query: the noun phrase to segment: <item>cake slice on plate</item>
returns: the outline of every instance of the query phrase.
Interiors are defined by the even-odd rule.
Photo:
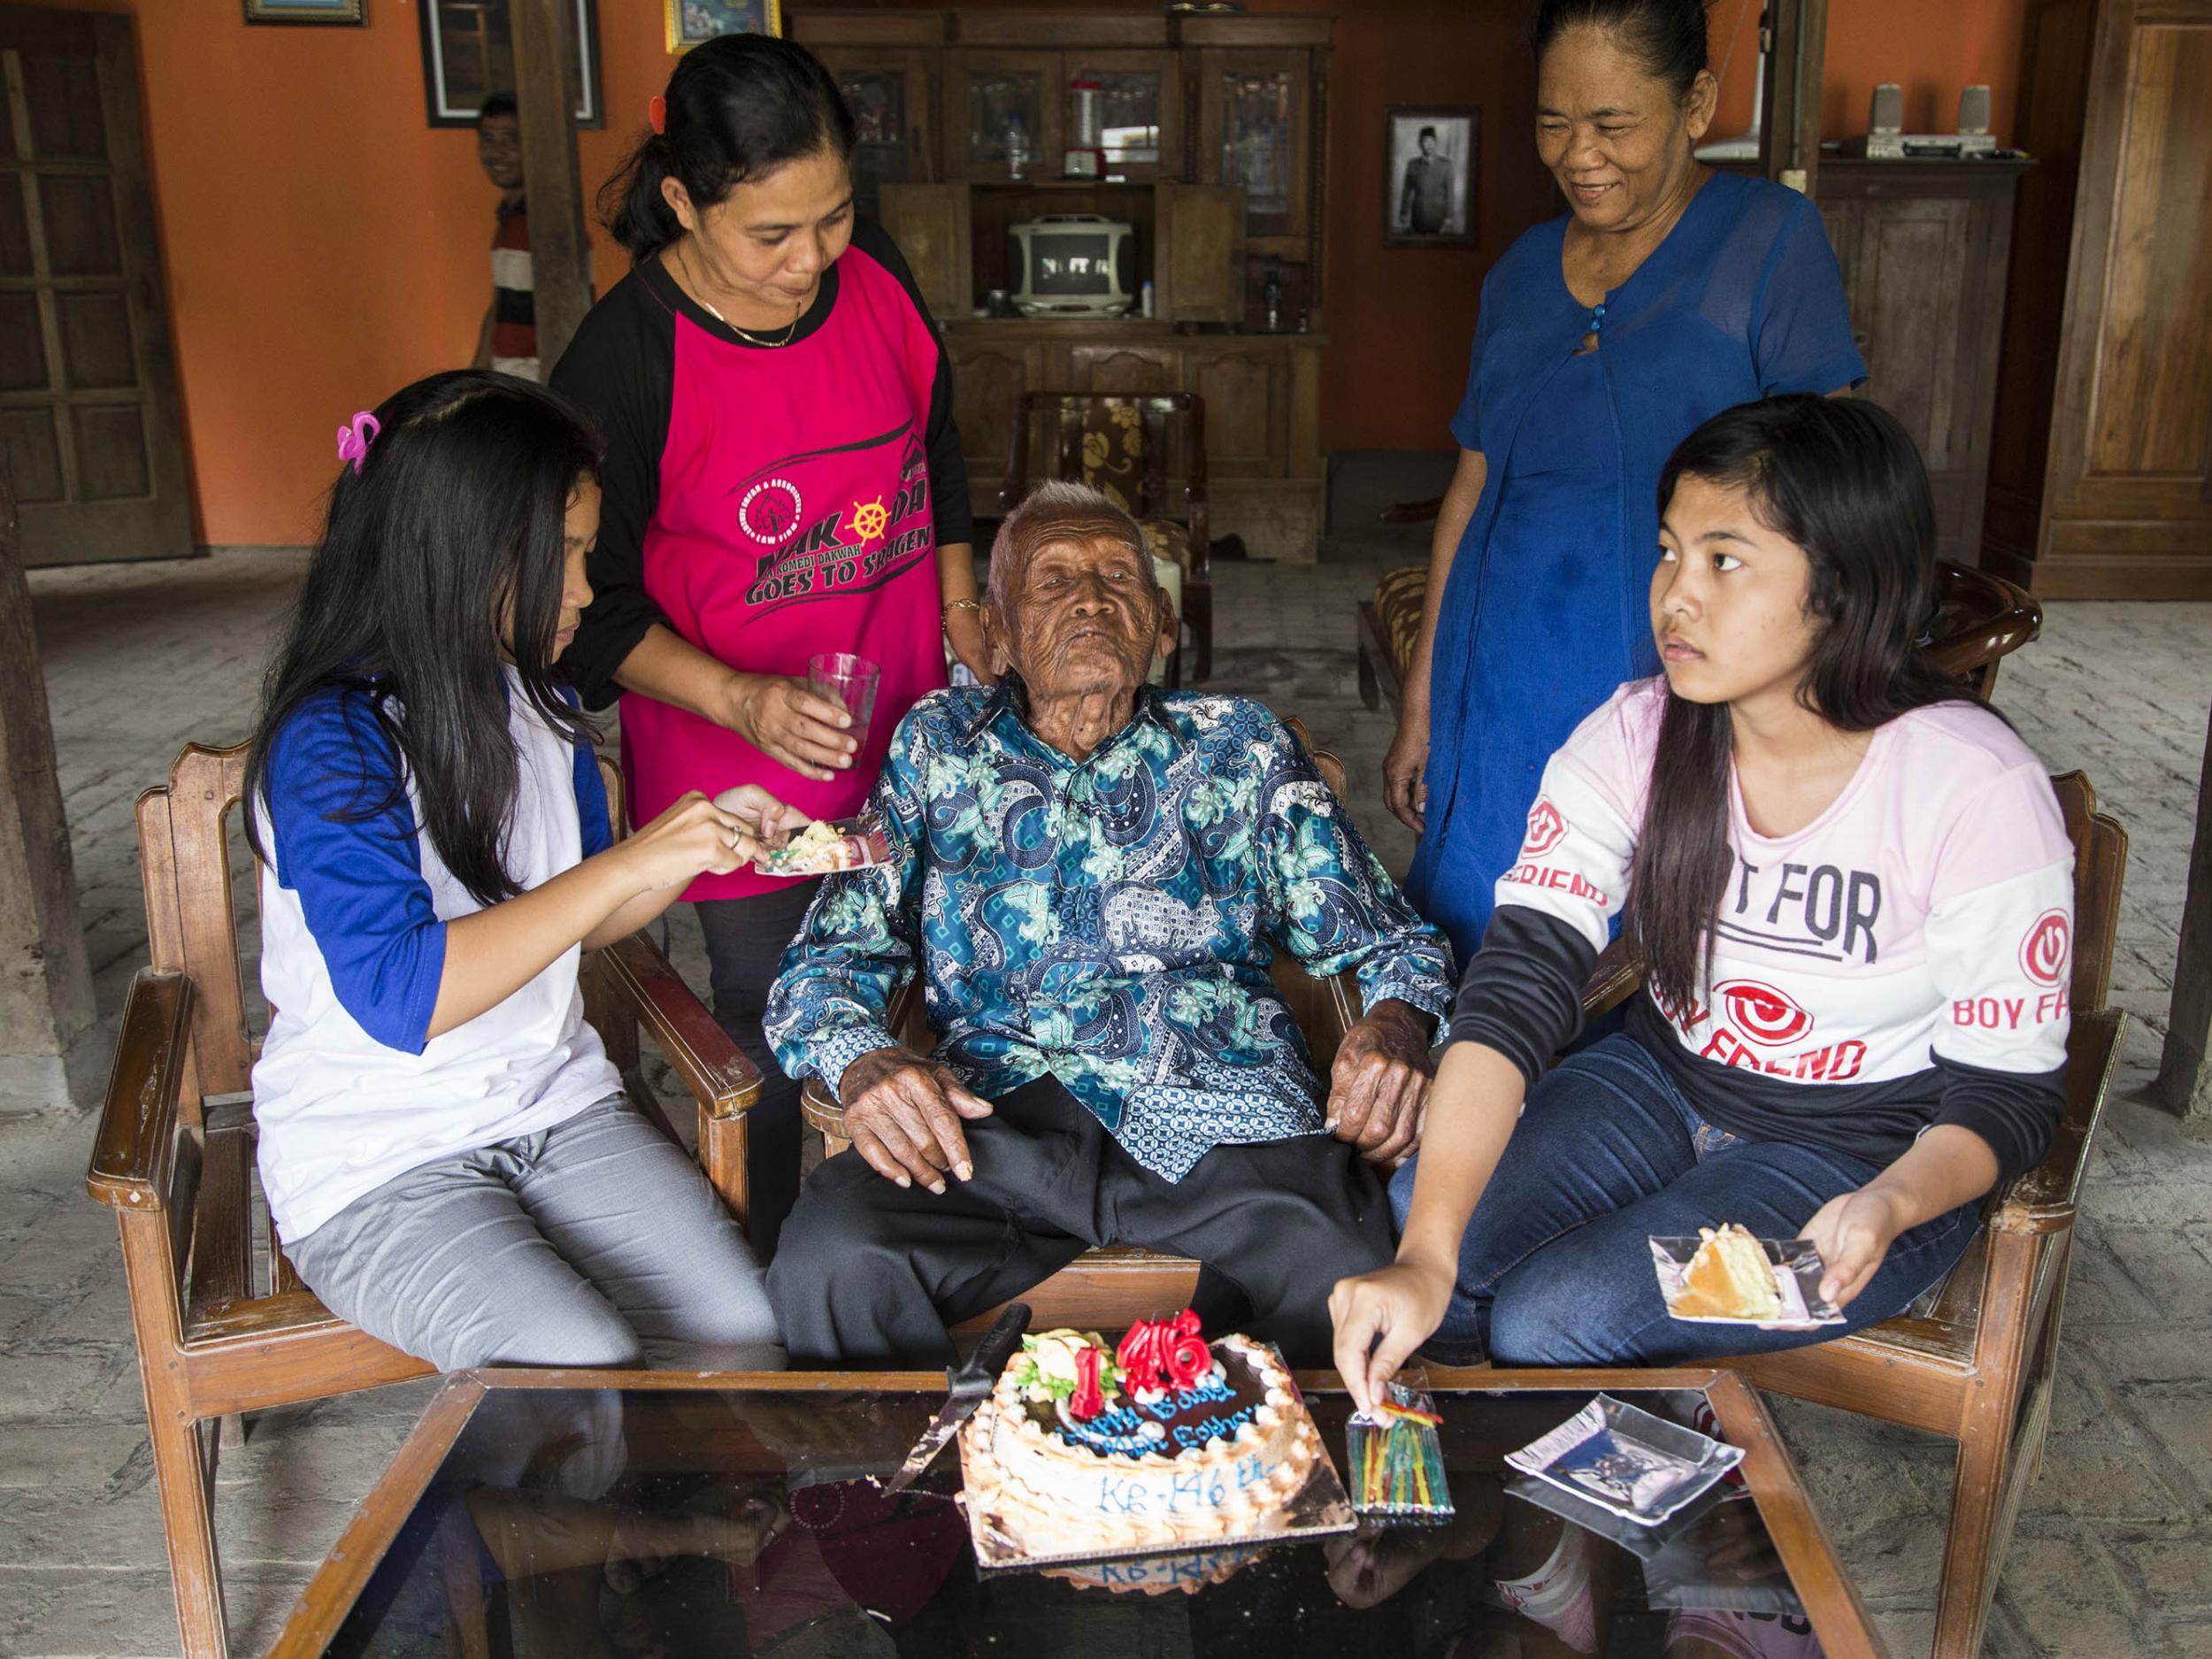
[[[1673,1300],[1668,1310],[1676,1317],[1763,1320],[1779,1318],[1786,1310],[1773,1266],[1762,1245],[1746,1228],[1732,1224],[1719,1229],[1700,1228],[1701,1242],[1687,1269],[1682,1291]]]

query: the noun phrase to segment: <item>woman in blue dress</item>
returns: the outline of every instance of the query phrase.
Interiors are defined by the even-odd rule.
[[[1839,271],[1816,209],[1800,194],[1765,180],[1709,172],[1692,154],[1711,120],[1717,84],[1707,68],[1704,0],[1544,0],[1532,31],[1538,62],[1537,145],[1571,211],[1520,236],[1485,279],[1466,394],[1451,429],[1463,451],[1434,533],[1426,611],[1384,779],[1390,810],[1421,835],[1406,887],[1424,913],[1446,929],[1463,961],[1473,954],[1491,910],[1493,887],[1522,846],[1544,760],[1623,681],[1657,672],[1646,610],[1657,538],[1656,478],[1671,447],[1712,413],[1775,393],[1847,391],[1866,377],[1850,328]]]

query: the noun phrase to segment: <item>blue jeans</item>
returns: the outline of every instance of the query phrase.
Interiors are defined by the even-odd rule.
[[[1701,1361],[1809,1344],[1895,1316],[1958,1261],[1978,1225],[1972,1202],[1900,1235],[1872,1279],[1844,1310],[1848,1323],[1795,1332],[1676,1321],[1665,1310],[1647,1240],[1653,1236],[1695,1236],[1699,1227],[1739,1223],[1758,1237],[1793,1238],[1828,1200],[1868,1184],[1882,1166],[1841,1151],[1799,1143],[1747,1140],[1705,1124],[1653,1055],[1628,1036],[1611,1036],[1568,1058],[1539,1079],[1461,1242],[1457,1286],[1442,1325],[1424,1350],[1440,1361],[1523,1366],[1639,1366]],[[1389,1192],[1401,1231],[1409,1206],[1417,1158],[1399,1170]]]

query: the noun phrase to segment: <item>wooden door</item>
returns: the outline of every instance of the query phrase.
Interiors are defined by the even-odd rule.
[[[1200,127],[1196,160],[1198,182],[1240,187],[1247,195],[1248,250],[1256,255],[1303,262],[1310,255],[1310,194],[1314,166],[1310,58],[1302,49],[1206,49],[1198,54]]]
[[[886,184],[881,190],[881,219],[885,228],[907,261],[923,298],[941,323],[968,318],[974,303],[971,199],[967,186],[960,184]]]
[[[882,217],[881,191],[886,184],[926,183],[936,178],[940,144],[934,105],[936,55],[926,49],[824,44],[815,51],[834,78],[855,119],[856,138],[851,161],[856,208],[872,217]]]
[[[947,338],[953,362],[954,411],[970,481],[972,508],[979,514],[995,517],[1000,513],[999,493],[1005,480],[1014,413],[1020,393],[1042,382],[1039,348],[1021,342],[997,343],[972,325]]]
[[[1156,313],[1170,322],[1242,322],[1246,308],[1246,242],[1244,192],[1231,187],[1162,183],[1154,185]]]
[[[2098,15],[2082,153],[2034,584],[2039,595],[2212,598],[2212,335],[2203,315],[2212,280],[2212,0],[2106,0]]]
[[[943,83],[944,177],[956,180],[1006,181],[1015,175],[1010,150],[1018,139],[1025,152],[1020,176],[1030,180],[1057,179],[1061,170],[1064,149],[1063,120],[1065,89],[1060,54],[1050,52],[955,49],[946,53]]]
[[[0,449],[13,477],[24,559],[32,565],[189,556],[193,550],[181,423],[141,130],[135,56],[128,17],[0,6],[0,66],[5,108],[0,111]]]

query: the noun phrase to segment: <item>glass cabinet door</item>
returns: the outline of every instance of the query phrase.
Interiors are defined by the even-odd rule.
[[[1105,174],[1133,180],[1182,177],[1182,94],[1178,54],[1171,51],[1102,50],[1065,54],[1066,81],[1086,79],[1100,83]]]
[[[1200,174],[1202,181],[1235,187],[1247,191],[1247,234],[1254,251],[1302,257],[1309,228],[1310,134],[1308,114],[1310,73],[1307,56],[1302,51],[1221,49],[1202,53]]]
[[[933,76],[929,53],[898,50],[825,46],[817,52],[835,80],[852,112],[856,128],[851,164],[856,208],[872,218],[880,216],[880,188],[884,183],[929,182],[934,174],[934,142],[930,105]]]
[[[946,78],[947,177],[983,181],[1058,177],[1062,164],[1062,105],[1065,98],[1058,54],[956,50],[948,54]]]

